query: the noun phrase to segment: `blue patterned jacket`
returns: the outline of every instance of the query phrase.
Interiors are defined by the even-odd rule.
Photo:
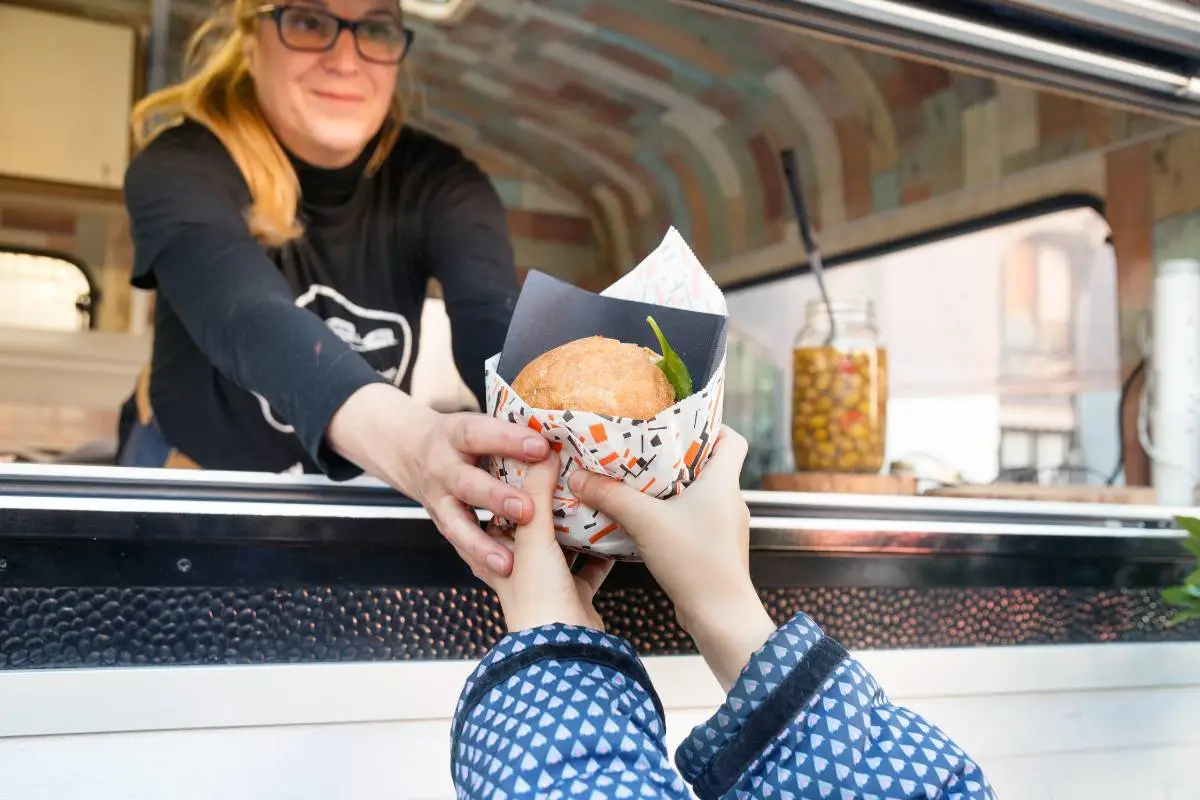
[[[507,636],[483,659],[464,687],[452,728],[452,767],[458,798],[528,798],[606,800],[629,798],[689,798],[685,780],[699,798],[807,800],[891,800],[897,798],[938,798],[942,800],[994,800],[994,794],[979,767],[941,731],[912,712],[891,704],[870,674],[837,643],[825,636],[812,620],[801,614],[779,629],[753,657],[723,704],[708,722],[696,728],[678,750],[674,769],[665,746],[663,708],[644,668],[628,641],[586,629],[556,624]]]

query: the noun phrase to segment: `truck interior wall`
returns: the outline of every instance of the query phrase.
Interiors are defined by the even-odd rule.
[[[1166,258],[1200,251],[1200,184],[1188,178],[1200,154],[1200,129],[1182,123],[769,26],[667,2],[546,0],[534,15],[507,3],[479,2],[456,24],[440,26],[415,21],[419,44],[411,64],[418,92],[412,122],[458,142],[491,173],[508,212],[519,268],[544,270],[597,290],[635,263],[671,224],[678,227],[719,281],[729,283],[795,266],[803,257],[780,175],[778,151],[795,146],[825,255],[886,243],[1067,192],[1093,195],[1103,203],[1117,253],[1122,363],[1127,371],[1137,362],[1137,329],[1149,303],[1153,264]],[[105,292],[99,329],[128,332],[135,307],[126,282],[131,256],[118,192],[81,191],[0,176],[0,242],[61,249],[93,263]],[[176,70],[182,43],[209,6],[186,0],[173,3],[171,67]],[[117,1],[80,2],[91,18],[129,13]],[[1145,482],[1140,450],[1131,439],[1128,449],[1130,482]]]

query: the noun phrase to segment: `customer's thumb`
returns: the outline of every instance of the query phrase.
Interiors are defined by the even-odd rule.
[[[722,426],[710,459],[697,479],[697,483],[706,484],[715,484],[738,485],[748,451],[748,443],[746,439],[728,426]]]
[[[622,525],[630,535],[636,539],[638,524],[652,507],[655,499],[620,481],[606,476],[581,469],[574,472],[569,481],[569,488],[583,505],[601,512]]]

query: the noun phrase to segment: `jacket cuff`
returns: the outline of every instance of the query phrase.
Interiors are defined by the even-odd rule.
[[[701,798],[722,796],[730,790],[742,774],[776,736],[783,731],[818,692],[848,655],[842,646],[828,638],[814,621],[803,614],[798,614],[775,632],[751,658],[731,690],[725,702],[707,722],[695,728],[676,753],[677,768]]]
[[[337,367],[326,374],[320,393],[310,397],[308,416],[294,424],[297,436],[319,470],[331,480],[337,482],[347,481],[358,477],[364,473],[361,468],[336,452],[330,445],[327,438],[328,429],[333,417],[349,398],[359,390],[374,383],[391,384],[361,359],[342,358]]]
[[[665,729],[665,714],[661,701],[633,646],[624,639],[584,627],[561,624],[552,624],[505,635],[484,658],[466,681],[456,708],[452,729],[453,752],[457,752],[457,743],[464,725],[488,693],[505,682],[516,679],[517,673],[540,661],[547,660],[585,662],[596,666],[596,675],[589,677],[604,678],[601,668],[609,668],[618,673],[619,678],[637,683],[652,701],[658,717],[659,730]]]

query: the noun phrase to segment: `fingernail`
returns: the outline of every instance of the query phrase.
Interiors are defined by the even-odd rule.
[[[518,500],[514,498],[508,498],[503,503],[503,508],[504,512],[511,520],[516,521],[520,520],[523,516],[524,510],[523,504]]]
[[[499,575],[503,574],[505,563],[503,558],[497,554],[489,554],[485,560],[489,568],[495,573]]]
[[[536,439],[527,439],[524,443],[523,448],[527,456],[538,458],[544,457],[548,449],[548,444],[545,439],[538,438]]]
[[[587,479],[586,474],[582,471],[575,471],[570,477],[568,482],[569,488],[573,491],[578,491]]]

